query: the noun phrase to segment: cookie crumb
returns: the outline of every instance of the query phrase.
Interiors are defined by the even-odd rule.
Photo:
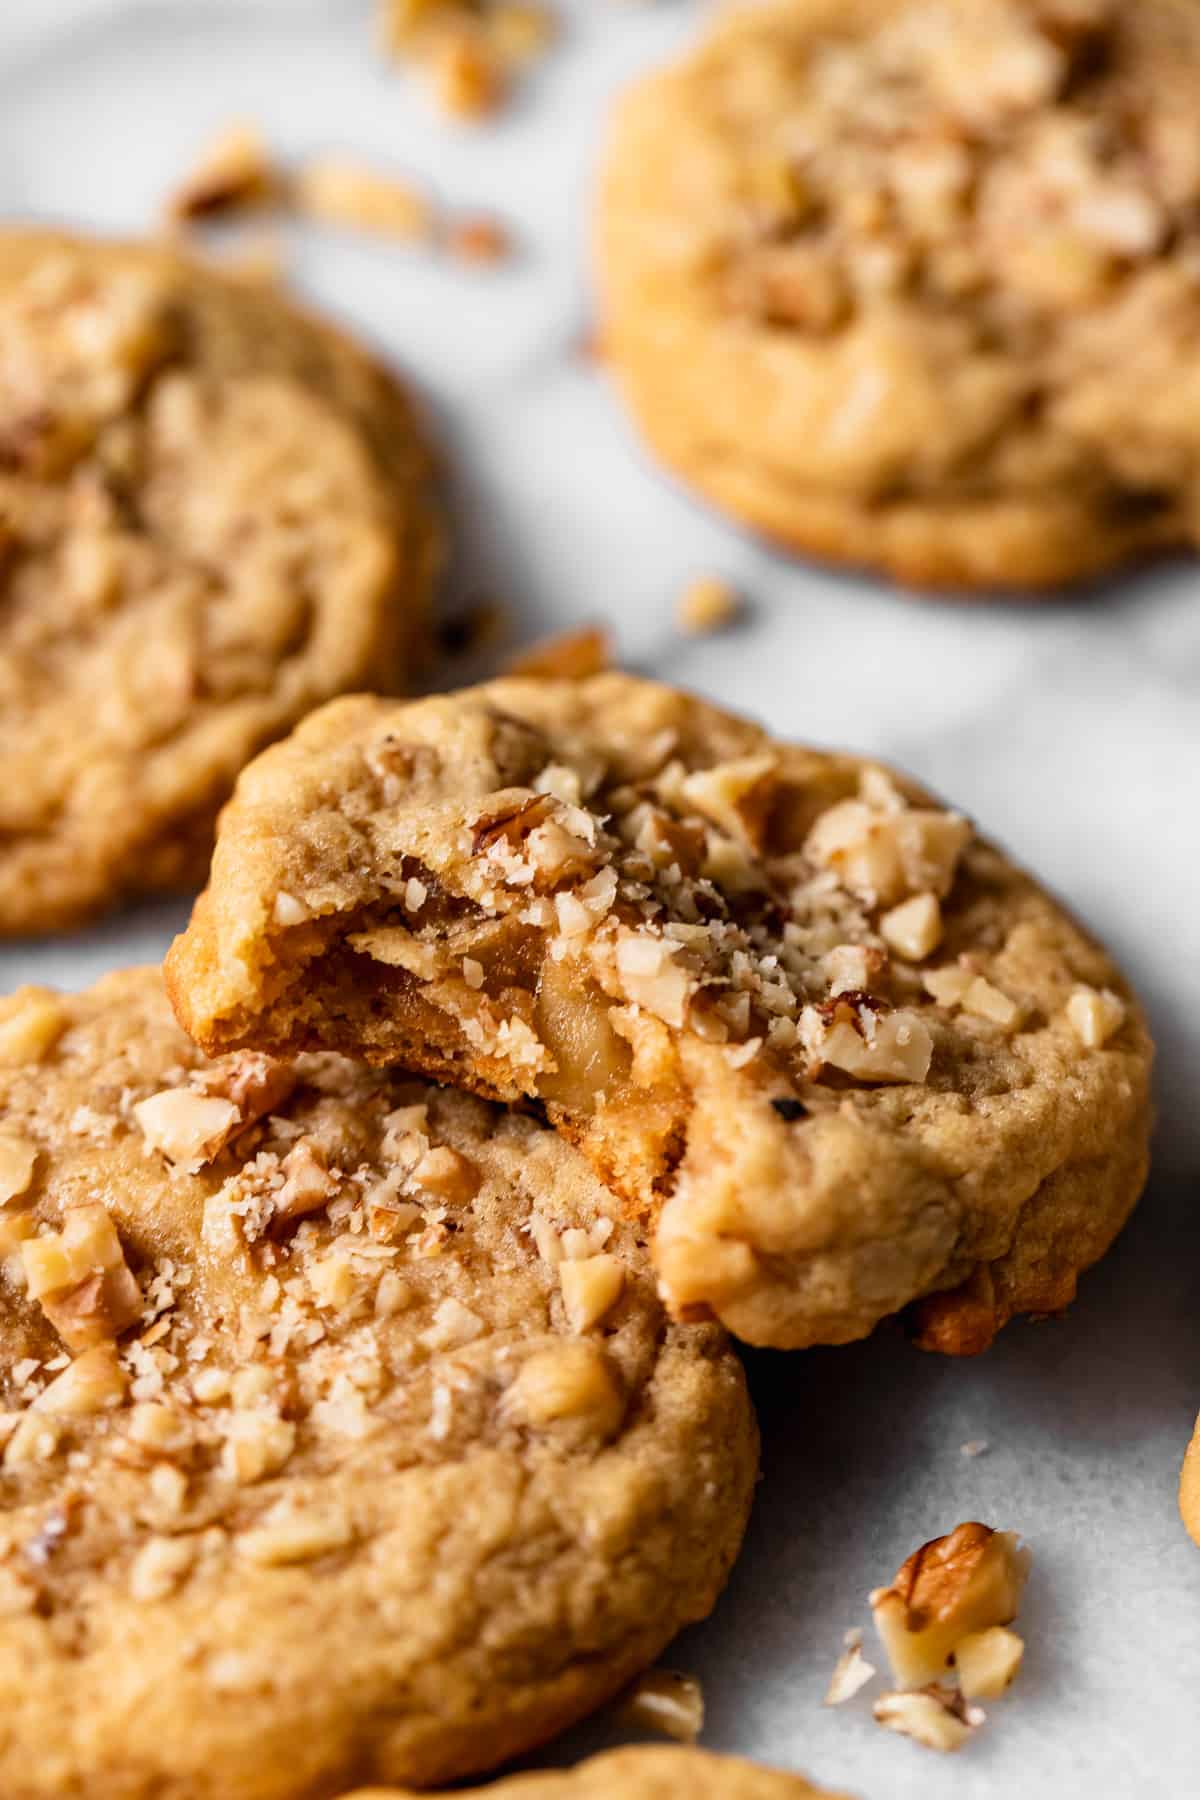
[[[493,267],[511,259],[514,247],[511,234],[506,226],[494,218],[484,215],[469,215],[448,223],[444,229],[442,243],[447,255],[457,262],[474,267]]]
[[[636,1681],[626,1695],[620,1709],[621,1722],[632,1728],[653,1730],[677,1742],[694,1745],[702,1732],[705,1713],[703,1690],[697,1678],[674,1671],[658,1669],[650,1671]]]
[[[693,636],[711,635],[728,628],[743,616],[744,604],[739,594],[729,583],[716,576],[703,576],[691,581],[680,595],[676,608],[676,625],[684,635]]]

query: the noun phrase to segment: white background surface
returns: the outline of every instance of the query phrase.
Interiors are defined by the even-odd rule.
[[[506,119],[479,132],[440,124],[409,83],[374,59],[362,5],[275,0],[10,0],[0,11],[0,213],[139,230],[203,137],[233,114],[257,118],[287,155],[341,146],[430,181],[448,203],[499,212],[521,236],[522,259],[494,275],[474,275],[398,247],[298,234],[291,239],[296,285],[357,325],[419,380],[455,465],[460,594],[496,593],[518,608],[525,636],[598,616],[614,621],[628,662],[758,715],[782,732],[892,757],[954,798],[1057,888],[1125,960],[1150,1005],[1159,1035],[1161,1123],[1152,1185],[1134,1224],[1063,1323],[1012,1327],[986,1358],[956,1366],[921,1355],[888,1330],[855,1349],[751,1360],[764,1431],[764,1476],[746,1550],[714,1618],[682,1639],[668,1660],[703,1677],[709,1708],[707,1743],[795,1766],[871,1800],[1184,1796],[1200,1794],[1200,1555],[1184,1538],[1174,1506],[1178,1463],[1200,1392],[1200,572],[1183,563],[1062,604],[956,608],[780,561],[692,506],[642,461],[601,374],[575,351],[588,317],[586,250],[589,179],[610,91],[685,39],[701,8],[691,0],[640,8],[575,0],[568,38]],[[825,1712],[819,1702],[845,1627],[867,1622],[864,1595],[918,1543],[969,1516],[1023,1531],[1036,1551],[1024,1622],[1030,1649],[1019,1685],[961,1757],[943,1759],[877,1729],[865,1704]],[[163,906],[77,939],[0,951],[0,990],[28,978],[79,986],[104,967],[159,954],[183,909]],[[753,596],[752,621],[728,637],[686,645],[670,629],[671,601],[693,572],[722,572]],[[554,1761],[605,1738],[593,1723],[544,1755]],[[967,1461],[959,1445],[986,1438],[990,1454]]]

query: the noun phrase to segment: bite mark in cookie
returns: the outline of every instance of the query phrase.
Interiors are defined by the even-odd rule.
[[[875,763],[793,747],[688,696],[623,675],[574,682],[509,680],[408,706],[358,699],[327,708],[246,774],[225,817],[209,888],[167,960],[168,983],[182,1022],[207,1048],[327,1046],[544,1109],[653,1231],[660,1284],[676,1317],[714,1313],[751,1341],[788,1345],[853,1338],[922,1295],[943,1294],[923,1334],[944,1349],[981,1349],[1011,1313],[1065,1305],[1078,1272],[1104,1250],[1135,1198],[1144,1172],[1149,1046],[1135,1003],[1104,1046],[1083,1045],[1067,1010],[1081,984],[1127,994],[1107,958],[1037,886],[975,835],[967,820]]]

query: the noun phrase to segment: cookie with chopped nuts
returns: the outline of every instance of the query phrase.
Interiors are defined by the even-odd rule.
[[[652,1662],[675,1631],[710,1609],[741,1541],[755,1474],[757,1437],[740,1367],[718,1328],[667,1322],[644,1250],[582,1158],[548,1127],[469,1097],[320,1053],[285,1063],[254,1052],[206,1061],[174,1023],[157,970],[115,974],[80,996],[25,990],[5,1004],[0,1091],[0,1790],[7,1800],[291,1800],[374,1780],[432,1784],[489,1768],[579,1718]]]
[[[1073,1297],[1077,1273],[1105,1250],[1137,1198],[1147,1165],[1149,1041],[1136,1001],[1109,960],[1060,907],[957,814],[879,764],[784,744],[753,725],[673,689],[616,673],[578,681],[509,679],[408,705],[359,697],[330,704],[247,770],[222,821],[209,887],[166,961],[168,985],[182,1023],[208,1050],[326,1048],[411,1067],[510,1103],[539,1104],[653,1232],[661,1288],[676,1318],[714,1314],[746,1340],[781,1347],[850,1340],[918,1299],[922,1341],[956,1353],[981,1349],[1013,1313],[1057,1311]]]
[[[241,765],[318,703],[358,685],[402,692],[422,641],[441,545],[430,460],[412,404],[395,379],[327,324],[299,313],[265,284],[239,281],[159,248],[10,231],[0,234],[0,805],[0,935],[66,928],[134,894],[199,886],[207,867],[216,816]]]
[[[1191,348],[1200,333],[1200,163],[1194,100],[1200,77],[1200,10],[1181,0],[774,0],[722,13],[691,55],[637,85],[616,112],[602,186],[598,237],[604,337],[618,382],[649,445],[685,481],[749,526],[806,555],[880,569],[906,584],[960,591],[1056,588],[1170,547],[1195,546],[1200,530],[1200,378]]]
[[[685,1792],[696,1800],[847,1800],[815,1786],[799,1774],[772,1769],[740,1759],[696,1750],[657,1747],[622,1748],[594,1757],[570,1770],[516,1775],[484,1789],[469,1790],[465,1800],[484,1800],[493,1795],[499,1800],[676,1800]],[[416,1800],[398,1790],[373,1789],[346,1796],[344,1800]]]

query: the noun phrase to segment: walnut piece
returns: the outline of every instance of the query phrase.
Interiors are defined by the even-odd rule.
[[[511,676],[581,680],[604,671],[611,666],[611,641],[609,633],[603,627],[593,626],[541,640],[509,660],[505,672]]]
[[[27,1140],[10,1133],[0,1133],[0,1206],[23,1195],[30,1186],[38,1153],[37,1148]]]
[[[578,1260],[565,1260],[558,1265],[559,1279],[567,1318],[573,1332],[582,1334],[600,1322],[611,1310],[620,1298],[624,1284],[624,1268],[616,1256],[606,1253]]]
[[[913,896],[884,914],[880,921],[880,932],[888,947],[907,960],[919,962],[932,953],[941,941],[943,925],[939,900],[933,893],[921,893]]]
[[[409,182],[380,174],[354,157],[328,156],[310,162],[300,173],[294,186],[297,209],[304,215],[331,224],[404,241],[429,238],[433,229],[433,212],[428,198]]]
[[[977,1522],[964,1522],[948,1535],[929,1541],[907,1559],[888,1588],[876,1590],[870,1597],[875,1623],[898,1687],[915,1690],[945,1675],[963,1638],[997,1625],[1007,1625],[1016,1617],[1031,1558],[1012,1532],[998,1532]]]
[[[834,1667],[824,1699],[825,1706],[835,1706],[843,1704],[851,1699],[876,1676],[877,1670],[863,1655],[860,1641],[849,1641]],[[855,1640],[862,1635],[856,1632]]]
[[[18,990],[0,1005],[0,1066],[9,1067],[41,1062],[63,1033],[67,1020],[58,996],[49,990],[27,986]]]
[[[1126,1015],[1125,1005],[1118,996],[1109,990],[1098,991],[1082,985],[1072,993],[1066,1008],[1067,1017],[1080,1042],[1087,1048],[1102,1048],[1121,1027]]]
[[[114,1342],[101,1342],[83,1351],[33,1400],[33,1410],[63,1416],[89,1416],[120,1405],[124,1399],[129,1379],[120,1362]]]
[[[169,1088],[151,1096],[133,1106],[133,1114],[148,1145],[191,1174],[216,1156],[242,1123],[241,1111],[232,1100],[201,1094],[191,1088]]]
[[[61,1231],[27,1239],[20,1246],[28,1291],[71,1350],[83,1350],[118,1335],[142,1316],[142,1297],[136,1281],[127,1264],[112,1219],[101,1202],[88,1202],[66,1210]]]
[[[527,1358],[505,1395],[504,1410],[515,1422],[542,1429],[567,1421],[586,1424],[591,1435],[606,1440],[617,1430],[623,1416],[625,1404],[619,1377],[611,1358],[600,1346],[588,1341],[562,1341]]]
[[[951,1690],[936,1689],[919,1692],[884,1693],[874,1702],[873,1713],[877,1722],[930,1748],[942,1752],[952,1752],[961,1748],[971,1735],[975,1725],[981,1721],[981,1716],[969,1717],[962,1712],[958,1704],[959,1696]]]
[[[1019,1635],[1001,1624],[978,1632],[970,1633],[959,1642],[954,1653],[960,1691],[969,1700],[999,1698],[1014,1680],[1023,1659],[1024,1644]]]
[[[743,610],[741,600],[736,590],[728,583],[715,576],[703,576],[695,579],[686,586],[677,601],[675,617],[678,629],[688,636],[705,636],[721,631],[735,622]]]
[[[696,1744],[703,1729],[705,1711],[702,1687],[696,1678],[678,1672],[658,1668],[648,1672],[639,1678],[627,1692],[621,1708],[622,1722],[635,1729],[650,1729],[680,1743]]]
[[[168,201],[167,216],[180,222],[261,204],[272,198],[279,184],[261,131],[251,123],[238,121],[227,124],[202,152],[190,172]]]

